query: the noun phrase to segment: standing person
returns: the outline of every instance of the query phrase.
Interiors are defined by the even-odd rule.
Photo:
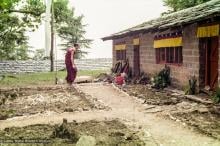
[[[68,84],[72,85],[75,79],[77,74],[77,70],[76,66],[74,62],[74,55],[76,52],[78,48],[79,50],[79,44],[74,44],[74,46],[67,49],[67,50],[65,58],[65,62],[67,71],[67,75],[66,80]]]

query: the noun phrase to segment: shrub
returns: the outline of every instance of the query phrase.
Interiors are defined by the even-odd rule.
[[[220,103],[220,90],[219,86],[216,90],[216,91],[212,96],[213,101],[216,103]]]
[[[159,89],[163,88],[162,89],[170,85],[171,83],[170,73],[170,69],[166,64],[164,69],[163,69],[154,77],[153,82],[153,87]]]
[[[77,142],[79,138],[79,135],[73,130],[70,131],[70,130],[67,125],[67,122],[64,118],[64,122],[60,125],[56,125],[54,130],[51,136],[53,138],[69,139],[70,140],[73,142]]]
[[[195,95],[196,93],[196,86],[197,80],[195,76],[194,76],[189,80],[189,84],[186,89],[185,92],[186,95]]]

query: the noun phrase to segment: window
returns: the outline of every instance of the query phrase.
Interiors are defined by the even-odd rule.
[[[156,51],[156,61],[158,64],[161,63],[179,64],[182,64],[182,47],[169,47],[167,48],[157,48]]]
[[[116,60],[126,60],[126,50],[116,50]]]

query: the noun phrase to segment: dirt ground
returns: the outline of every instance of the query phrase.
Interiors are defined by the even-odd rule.
[[[220,144],[218,140],[215,140],[204,135],[203,136],[204,132],[200,134],[195,131],[186,125],[180,122],[172,122],[170,119],[164,118],[164,115],[168,116],[170,112],[171,113],[175,113],[177,107],[181,111],[190,111],[194,110],[193,107],[197,110],[201,110],[204,105],[200,105],[184,99],[177,99],[178,102],[175,101],[174,103],[154,105],[146,104],[146,100],[140,100],[136,98],[129,96],[125,93],[117,89],[112,89],[112,87],[108,85],[102,85],[96,84],[96,86],[92,85],[85,85],[80,86],[80,89],[85,92],[102,99],[108,105],[112,108],[112,112],[121,116],[120,119],[121,119],[132,127],[138,126],[139,131],[145,131],[145,134],[149,136],[143,141],[148,141],[144,144],[147,145],[194,145],[192,146],[199,145],[218,145]],[[161,94],[162,101],[164,101],[162,95],[168,93],[162,92],[163,93],[157,92],[155,96]],[[167,95],[166,98],[175,97],[172,95]],[[126,88],[122,89],[126,91]],[[99,88],[100,92],[97,92]],[[151,141],[151,144],[147,143]],[[143,90],[140,91],[143,93]]]
[[[96,99],[91,97],[73,87],[59,86],[51,86],[49,87],[33,87],[27,88],[5,89],[0,90],[1,103],[0,116],[0,122],[8,119],[13,121],[14,124],[19,118],[34,117],[39,115],[38,120],[34,119],[35,121],[39,121],[40,116],[42,120],[42,115],[49,115],[58,114],[63,115],[64,113],[71,114],[84,112],[91,111],[107,111],[111,109]],[[139,138],[135,132],[129,129],[122,123],[115,119],[109,121],[107,120],[98,121],[94,119],[89,121],[82,121],[78,123],[74,120],[74,122],[71,122],[66,125],[66,129],[62,129],[61,130],[62,135],[57,137],[53,135],[55,130],[60,128],[60,124],[53,125],[49,120],[49,124],[43,124],[40,122],[39,124],[35,124],[29,120],[29,126],[25,126],[18,123],[19,127],[7,127],[0,131],[0,143],[8,144],[9,145],[13,145],[13,141],[11,144],[7,143],[13,140],[17,142],[20,140],[20,142],[26,141],[37,140],[41,143],[45,142],[49,145],[57,144],[68,145],[75,145],[80,136],[86,135],[93,136],[96,141],[96,145],[143,145],[143,141],[139,139]],[[67,132],[62,133],[62,132],[66,130]],[[70,134],[68,137],[68,131]],[[27,143],[30,145],[33,143]]]
[[[152,89],[149,89],[149,87],[142,85],[129,85],[123,90],[126,91],[129,95],[134,96],[135,96],[144,100],[144,104],[152,105],[154,106],[148,106],[148,108],[146,108],[148,113],[154,113],[160,116],[174,120],[180,122],[185,125],[186,124],[190,127],[198,131],[203,134],[206,134],[220,140],[220,105],[210,104],[212,105],[206,105],[185,99],[183,96],[175,95],[167,91],[160,91]]]
[[[1,107],[0,112],[0,120],[3,120],[9,118],[20,116],[34,115],[35,114],[51,112],[60,113],[67,112],[86,111],[96,109],[105,109],[105,107],[99,104],[92,102],[85,98],[89,98],[83,93],[78,91],[74,88],[58,86],[57,87],[31,88],[24,88],[10,89],[0,90],[0,101],[2,101],[0,107]]]
[[[37,125],[33,125],[20,128],[16,128],[14,127],[5,129],[4,131],[0,131],[0,135],[1,139],[7,139],[11,138],[13,139],[20,140],[24,139],[29,140],[33,139],[44,140],[49,143],[46,145],[53,145],[54,143],[58,144],[67,145],[76,145],[76,142],[79,140],[80,136],[88,135],[94,137],[96,141],[96,146],[111,145],[143,145],[143,141],[140,140],[137,134],[128,129],[126,126],[117,120],[107,121],[103,121],[97,122],[99,121],[91,120],[93,121],[88,121],[80,123],[74,122],[69,123],[60,125],[45,125],[41,124]]]
[[[73,88],[69,88],[62,86],[56,86],[40,88],[9,89],[1,89],[1,99],[7,98],[7,101],[2,100],[1,109],[9,108],[13,110],[12,114],[3,120],[0,120],[0,137],[7,138],[21,138],[25,139],[32,138],[44,138],[56,143],[75,144],[80,140],[81,136],[86,135],[94,137],[96,141],[96,145],[118,145],[122,144],[129,145],[145,145],[156,146],[160,145],[167,146],[216,146],[220,145],[218,125],[219,123],[219,116],[204,116],[203,126],[199,128],[210,132],[210,133],[193,128],[197,124],[201,123],[202,120],[193,122],[193,119],[197,120],[202,113],[206,115],[211,108],[206,105],[192,102],[166,92],[151,91],[146,89],[142,89],[141,86],[123,88],[127,93],[109,84],[97,83],[78,84]],[[64,118],[69,122],[65,127],[60,126]],[[129,90],[137,93],[128,96]],[[214,126],[207,126],[211,123],[218,123]],[[207,118],[215,118],[207,123]],[[134,97],[134,95],[140,95],[139,98]],[[197,116],[195,111],[200,114]],[[192,122],[191,124],[186,121]],[[54,130],[56,134],[54,136]]]
[[[142,99],[145,100],[145,103],[151,105],[174,105],[181,102],[181,101],[186,100],[182,98],[184,97],[179,96],[181,97],[172,96],[171,93],[165,92],[167,91],[152,89],[148,89],[150,88],[144,85],[127,85],[125,89],[124,87],[124,91],[126,91],[129,95],[137,97]]]
[[[200,113],[196,111],[188,113],[177,113],[172,115],[183,122],[184,122],[191,126],[195,129],[204,134],[206,134],[220,140],[220,115],[209,113],[210,112],[204,113]]]

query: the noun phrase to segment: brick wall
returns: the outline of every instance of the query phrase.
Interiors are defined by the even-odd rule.
[[[129,36],[131,37],[126,37],[126,57],[129,61],[129,65],[132,69],[133,68],[134,62],[133,60],[134,56],[134,52],[133,41],[133,37]]]
[[[187,85],[188,83],[189,78],[194,75],[199,79],[199,47],[199,41],[197,37],[196,36],[196,31],[197,25],[193,24],[183,28],[183,63],[181,66],[169,65],[171,69],[171,73],[172,81],[173,85]],[[145,72],[149,74],[149,75],[153,75],[157,73],[163,68],[164,68],[164,64],[156,64],[156,53],[154,47],[153,49],[154,36],[156,35],[150,32],[149,33],[139,34],[140,40],[140,68],[141,72]],[[119,41],[125,40],[127,46],[126,47],[126,56],[129,60],[130,66],[133,67],[133,46],[132,41],[134,37],[132,36],[128,36],[130,37],[126,37],[119,39],[117,39],[113,41],[113,45]],[[115,62],[115,51],[113,48],[113,65]],[[177,31],[175,30],[168,30],[159,33],[168,33],[172,31]]]
[[[133,58],[134,60],[134,51],[133,42],[133,38],[132,36],[128,36],[123,38],[113,40],[113,52],[112,50],[113,54],[113,66],[115,65],[116,61],[116,50],[114,49],[114,45],[119,44],[126,43],[126,59],[130,60],[129,61],[129,65],[132,69],[134,64]]]
[[[199,73],[200,63],[199,46],[199,40],[196,36],[197,24],[193,24],[188,26],[184,28],[183,29],[183,67],[186,70],[184,74],[181,74],[184,76],[185,80],[190,78],[192,76],[196,76],[196,77],[199,82]]]
[[[114,48],[114,46],[119,44],[124,44],[124,42],[126,42],[126,37],[123,38],[120,38],[120,39],[116,39],[112,41],[113,42],[113,45],[112,45],[112,56],[113,56],[113,60],[112,59],[113,67],[116,64],[117,60],[116,60],[116,50]],[[127,52],[126,52],[126,57],[127,57]],[[126,50],[126,51],[128,51]]]
[[[143,34],[140,39],[140,63],[141,71],[148,73],[152,76],[159,72],[163,67],[164,69],[164,64],[156,64],[156,55],[155,48],[153,48],[154,36],[154,34],[150,33],[146,33],[148,34]],[[190,73],[186,66],[185,68],[184,61],[182,66],[168,65],[171,69],[172,84],[175,85],[184,85],[188,84],[188,80],[190,75]],[[168,33],[167,30],[166,33]]]
[[[151,33],[145,33],[147,34],[142,34],[140,37],[140,68],[141,72],[145,72],[147,73],[154,74],[159,71],[159,66],[157,65],[156,64],[155,49],[153,47],[154,35]]]

